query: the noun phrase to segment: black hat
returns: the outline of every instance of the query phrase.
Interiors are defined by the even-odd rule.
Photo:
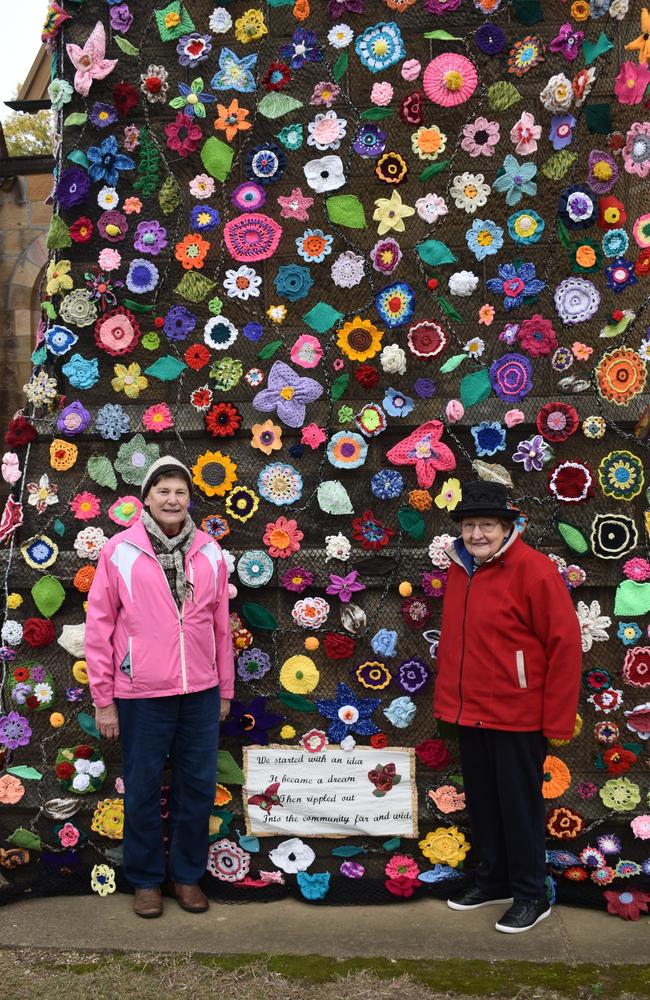
[[[473,480],[462,485],[462,500],[450,514],[451,518],[457,523],[465,517],[478,516],[488,516],[506,520],[515,520],[519,515],[520,511],[507,505],[507,489],[503,484],[481,480]]]

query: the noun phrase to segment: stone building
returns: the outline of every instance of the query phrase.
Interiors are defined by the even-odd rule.
[[[46,202],[52,187],[53,159],[49,156],[9,157],[0,126],[0,330],[0,423],[3,428],[15,411],[23,405],[22,386],[29,378],[35,331],[39,320],[40,288],[47,260],[46,240],[52,210]],[[49,107],[47,89],[50,79],[50,58],[42,46],[16,100],[6,103],[14,110],[33,112]]]

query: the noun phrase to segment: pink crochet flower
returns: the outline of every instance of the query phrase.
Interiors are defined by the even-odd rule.
[[[100,251],[98,259],[100,270],[109,272],[118,268],[121,263],[121,254],[116,250],[109,248],[105,248]]]
[[[520,347],[533,357],[550,355],[558,345],[557,336],[551,322],[538,314],[522,322],[517,335]]]
[[[541,136],[542,130],[541,126],[537,125],[533,116],[530,112],[524,111],[511,130],[510,135],[512,142],[515,143],[515,151],[519,154],[524,156],[534,153],[537,149],[537,141]]]
[[[389,105],[393,97],[393,88],[391,84],[387,82],[378,82],[372,85],[370,98],[373,104],[380,106],[385,106]]]
[[[645,64],[626,61],[622,63],[614,84],[615,94],[620,104],[631,105],[640,103],[644,96],[647,86],[650,81],[650,68]]]
[[[416,861],[410,855],[394,855],[386,865],[384,871],[389,878],[393,878],[401,875],[414,879],[419,875],[420,869]]]
[[[99,498],[90,492],[83,492],[76,495],[70,502],[70,508],[75,518],[84,521],[91,520],[97,517],[100,513],[100,502]]]
[[[623,571],[626,577],[637,582],[644,582],[650,578],[650,564],[646,559],[639,557],[635,557],[624,563]]]
[[[58,835],[59,839],[62,846],[67,848],[76,846],[79,840],[79,830],[71,823],[68,822],[59,830]]]
[[[499,123],[490,121],[481,115],[474,122],[468,123],[463,127],[463,138],[460,146],[473,157],[494,155],[495,148],[499,141],[500,137]]]
[[[105,59],[106,41],[106,36],[103,24],[98,21],[83,47],[73,43],[66,43],[66,51],[75,68],[74,87],[79,94],[86,97],[94,80],[104,78],[111,73],[117,64],[118,59]]]
[[[473,63],[465,56],[450,52],[446,52],[435,58],[426,67],[423,78],[423,88],[426,95],[433,103],[443,107],[454,107],[466,102],[475,91],[478,81],[476,69]]]
[[[143,413],[142,422],[146,429],[154,432],[159,433],[173,426],[174,421],[169,407],[164,403],[160,403],[151,406]]]

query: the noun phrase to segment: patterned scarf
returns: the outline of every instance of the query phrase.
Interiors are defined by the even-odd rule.
[[[141,519],[150,540],[156,556],[167,578],[172,594],[177,605],[180,609],[191,586],[186,579],[184,564],[186,555],[190,548],[196,532],[196,527],[189,514],[186,515],[184,527],[179,534],[169,538],[145,508],[141,513]]]

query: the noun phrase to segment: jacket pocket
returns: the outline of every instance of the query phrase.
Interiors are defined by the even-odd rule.
[[[119,670],[127,676],[133,682],[134,677],[133,664],[132,637],[128,636],[128,645],[127,652],[121,663],[120,662]]]
[[[527,684],[524,651],[522,650],[516,650],[516,665],[518,682],[521,689],[526,689],[528,685]]]

